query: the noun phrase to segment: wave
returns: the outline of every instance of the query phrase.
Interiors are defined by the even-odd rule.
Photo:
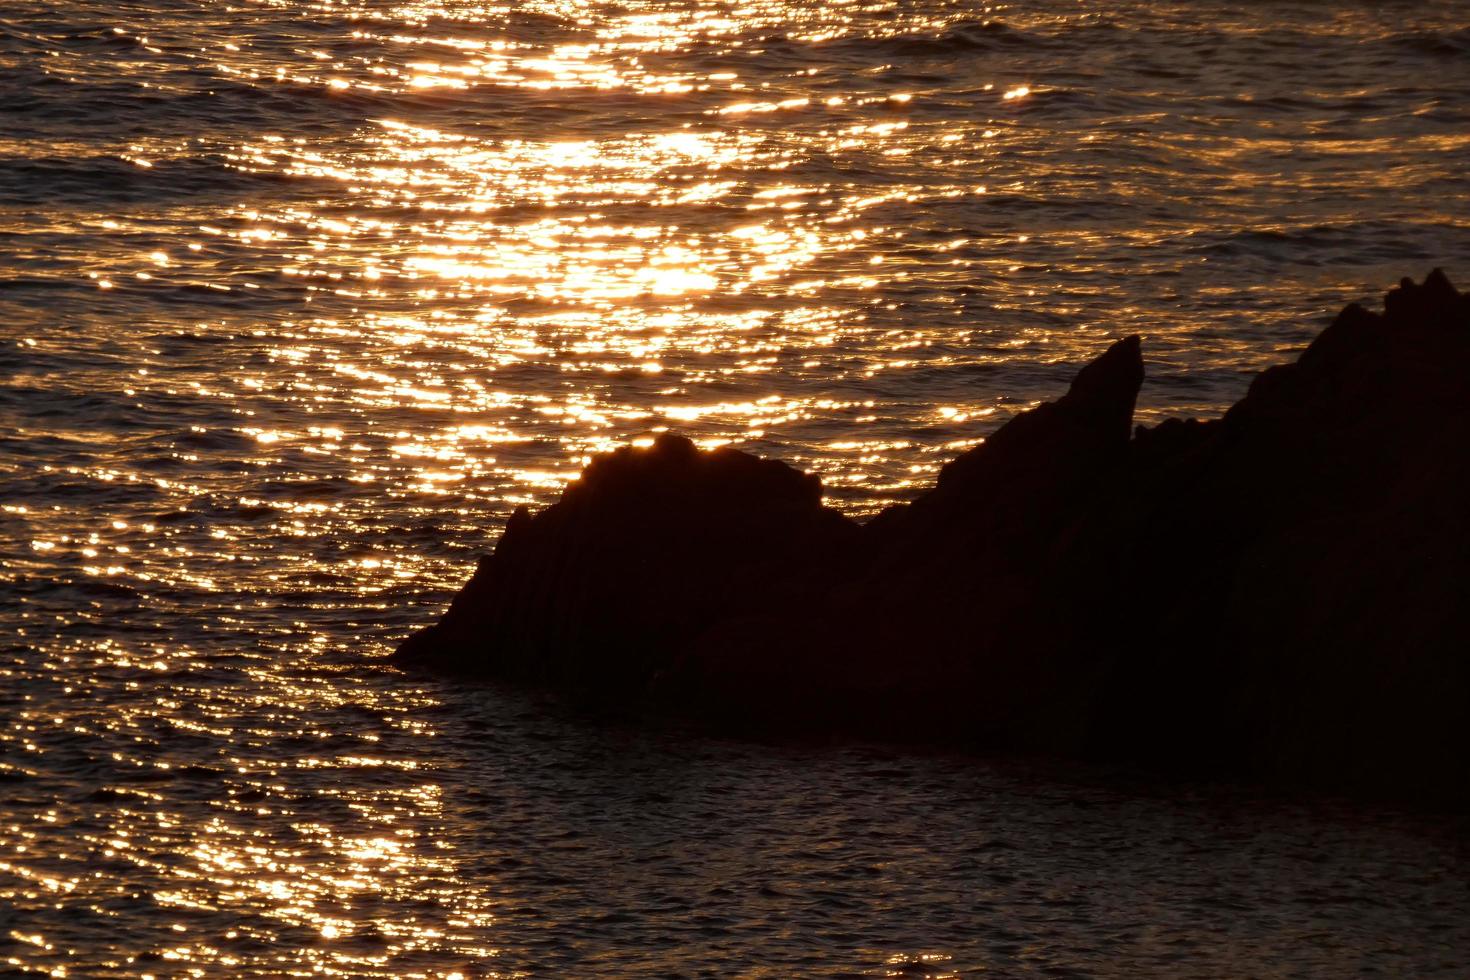
[[[207,155],[150,161],[146,165],[108,152],[92,155],[0,156],[0,204],[33,205],[39,200],[52,207],[69,203],[89,205],[168,201],[191,199],[216,200],[220,194],[245,192],[263,182],[283,179],[278,175],[265,175],[229,166],[221,155]]]
[[[1195,232],[1185,236],[1185,250],[1195,254],[1224,257],[1254,257],[1311,265],[1327,263],[1349,265],[1402,260],[1423,260],[1434,258],[1432,249],[1426,247],[1426,229],[1422,224],[1372,220],[1297,225],[1268,229],[1211,230]]]
[[[1388,44],[1409,51],[1435,57],[1454,58],[1463,58],[1470,55],[1470,27],[1452,31],[1428,32],[1412,32],[1395,35],[1387,39]]]
[[[957,56],[987,51],[1022,50],[1049,47],[1060,43],[1058,39],[1016,28],[997,20],[965,20],[951,23],[939,34],[921,32],[881,35],[850,36],[828,41],[809,41],[776,34],[759,40],[757,46],[772,49],[788,48],[792,53],[810,54],[839,52],[866,58],[911,58]]]

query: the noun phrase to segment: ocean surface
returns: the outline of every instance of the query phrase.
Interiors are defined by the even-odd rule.
[[[1148,367],[1140,418],[1213,415],[1243,393],[1252,373],[1302,347],[1337,308],[1437,266],[1470,280],[1470,6],[1456,2],[949,2],[945,0],[416,2],[348,0],[0,0],[0,974],[88,977],[475,976],[1464,976],[1470,973],[1470,856],[1463,822],[1325,800],[1271,799],[1241,787],[1162,786],[1124,774],[848,745],[761,745],[583,717],[522,693],[396,675],[375,661],[443,607],[516,504],[549,502],[592,454],[669,429],[779,457],[822,474],[831,503],[861,516],[918,491],[949,457],[1064,385],[1110,338],[1142,332]]]

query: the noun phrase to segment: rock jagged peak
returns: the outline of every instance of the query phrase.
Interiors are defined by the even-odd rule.
[[[1437,268],[1427,275],[1423,284],[1416,284],[1409,278],[1402,279],[1399,285],[1385,296],[1385,316],[1389,321],[1406,322],[1460,329],[1470,328],[1470,296],[1459,293],[1441,268]]]
[[[1080,370],[1062,401],[1098,408],[1116,413],[1117,408],[1125,404],[1129,405],[1129,412],[1144,379],[1141,338],[1136,333],[1114,343],[1101,355]],[[1126,442],[1128,429],[1125,424],[1122,435]]]
[[[1313,340],[1296,362],[1267,369],[1255,378],[1246,397],[1230,409],[1226,417],[1230,425],[1254,424],[1254,420],[1310,419],[1337,424],[1368,416],[1404,420],[1423,411],[1441,411],[1470,397],[1465,359],[1470,356],[1470,297],[1458,292],[1441,269],[1434,269],[1420,285],[1407,278],[1385,295],[1383,313],[1374,313],[1355,303],[1348,306]]]
[[[972,503],[992,491],[1030,485],[1039,489],[1060,487],[1068,474],[1080,476],[1116,459],[1126,451],[1137,397],[1144,377],[1140,338],[1135,335],[1119,340],[1081,369],[1065,395],[1056,401],[1046,402],[1011,419],[977,446],[947,463],[941,470],[935,486],[908,505],[900,505],[885,512],[877,524],[881,527],[933,510],[943,512]]]

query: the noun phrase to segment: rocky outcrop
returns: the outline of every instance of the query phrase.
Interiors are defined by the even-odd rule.
[[[752,727],[854,728],[883,736],[962,738],[1057,749],[1077,742],[1083,717],[1076,704],[1096,682],[1087,649],[1098,619],[1108,615],[1096,582],[1111,575],[1117,553],[1093,537],[1101,500],[1125,478],[1132,413],[1143,375],[1139,339],[1129,336],[1082,370],[1065,397],[1022,414],[943,468],[935,487],[909,504],[888,509],[866,526],[855,557],[816,581],[822,586],[788,603],[733,616],[697,639],[663,689],[674,703],[702,702],[699,711]]]
[[[1174,420],[1129,434],[1143,370],[1138,338],[1121,340],[1081,372],[1065,396],[1019,416],[945,467],[933,489],[861,527],[822,507],[816,478],[730,449],[705,454],[677,436],[598,458],[556,504],[533,516],[521,510],[441,621],[407,640],[394,659],[527,681],[764,731],[800,728],[979,743],[1070,754],[1104,754],[1371,791],[1470,800],[1470,522],[1470,303],[1438,272],[1390,292],[1381,315],[1350,305],[1294,363],[1265,371],[1225,417],[1204,423]]]
[[[742,603],[779,592],[779,583],[805,576],[818,565],[840,559],[855,544],[859,526],[822,506],[819,479],[783,464],[726,448],[703,454],[686,438],[664,434],[647,449],[624,448],[595,459],[554,505],[533,516],[523,506],[514,512],[493,555],[486,557],[440,621],[408,639],[395,654],[397,661],[542,683],[618,698],[641,692],[682,646]]]
[[[1094,731],[1110,750],[1166,756],[1182,767],[1212,760],[1278,780],[1470,799],[1470,587],[1470,302],[1437,270],[1421,286],[1406,280],[1386,298],[1382,315],[1351,305],[1293,363],[1265,371],[1224,418],[1206,423],[1169,422],[1135,436],[1129,490],[1120,504],[1130,539],[1129,574],[1138,607],[1129,618],[1132,637],[1116,643],[1118,665],[1097,700],[1102,716]]]

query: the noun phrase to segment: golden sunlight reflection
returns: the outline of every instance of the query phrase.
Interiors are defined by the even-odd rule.
[[[773,68],[748,33],[761,25],[812,55],[852,42],[910,38],[967,23],[965,11],[918,7],[878,17],[847,4],[813,8],[762,0],[736,12],[711,6],[618,8],[566,0],[523,10],[531,29],[500,29],[485,10],[435,5],[351,6],[349,44],[305,46],[290,56],[234,41],[210,52],[212,71],[265,94],[316,91],[356,121],[332,137],[270,125],[220,153],[238,174],[282,182],[291,193],[257,196],[194,222],[186,239],[161,248],[139,216],[107,217],[109,231],[141,242],[131,262],[88,272],[100,289],[165,290],[284,304],[265,370],[248,369],[226,383],[191,382],[194,394],[234,408],[250,397],[274,397],[306,409],[341,404],[357,419],[326,438],[300,417],[288,423],[244,418],[234,427],[271,460],[315,455],[345,463],[344,480],[395,495],[453,498],[491,509],[550,499],[589,456],[649,432],[678,427],[706,445],[778,442],[793,461],[823,473],[837,505],[862,514],[908,493],[932,475],[932,451],[919,441],[872,439],[905,448],[855,455],[830,446],[867,425],[935,418],[943,426],[1005,420],[986,392],[915,406],[910,395],[858,398],[854,385],[896,388],[906,376],[994,357],[965,340],[977,331],[956,291],[981,276],[1000,282],[1025,276],[1010,229],[915,227],[906,215],[974,207],[998,186],[1015,197],[1028,193],[1028,174],[986,177],[997,148],[1016,135],[1033,83],[1002,71],[974,89],[982,111],[953,115],[921,111],[933,88],[896,75],[887,61],[857,73],[829,69],[820,58]],[[291,535],[343,516],[340,502],[275,495],[250,506],[292,515]],[[164,136],[135,138],[127,159],[153,168],[191,149]],[[185,576],[112,556],[91,566],[102,576]],[[351,566],[389,583],[420,572],[386,563]],[[920,279],[937,298],[918,316],[904,302]],[[538,33],[551,21],[576,26],[563,38]],[[157,390],[164,382],[139,374],[139,390]],[[377,421],[404,410],[413,423]]]
[[[247,686],[194,680],[216,670],[208,655],[179,642],[68,641],[47,656],[83,679],[63,691],[121,705],[108,715],[71,711],[69,736],[101,745],[116,778],[77,805],[42,809],[0,828],[0,901],[69,903],[104,922],[125,922],[128,903],[147,905],[168,923],[163,940],[119,940],[87,962],[124,975],[431,975],[417,966],[454,949],[466,977],[493,961],[497,897],[461,868],[434,753],[405,756],[401,737],[435,738],[428,699],[289,672],[297,657],[333,658],[347,618],[396,607],[408,590],[446,589],[462,577],[464,556],[423,542],[483,541],[512,506],[552,501],[595,455],[677,428],[704,446],[777,444],[789,460],[821,474],[833,503],[861,514],[930,481],[969,421],[1007,412],[984,393],[910,406],[885,385],[906,371],[983,364],[999,352],[966,352],[950,321],[914,322],[889,295],[920,274],[963,281],[981,263],[1013,265],[1003,233],[933,236],[903,219],[916,204],[958,205],[987,193],[976,172],[1002,123],[915,115],[924,90],[871,73],[771,69],[741,39],[757,24],[815,46],[874,29],[859,10],[762,1],[738,10],[536,3],[530,34],[500,31],[501,12],[451,5],[353,6],[346,44],[306,43],[287,52],[241,36],[210,50],[210,72],[271,99],[316,92],[321,115],[342,107],[352,122],[329,135],[276,121],[211,152],[249,188],[215,209],[180,211],[178,234],[160,237],[151,214],[121,210],[77,218],[81,229],[129,243],[126,252],[87,264],[89,289],[204,304],[196,321],[152,338],[124,391],[135,401],[187,399],[200,408],[161,460],[114,453],[62,462],[56,478],[167,499],[139,519],[49,521],[26,538],[27,569],[66,563],[82,587],[104,595],[171,595],[179,609],[214,604],[205,634],[245,631],[261,640],[231,667]],[[48,715],[26,707],[5,731],[0,777],[25,779],[48,763]],[[126,165],[153,172],[200,151],[189,139],[131,136]],[[24,959],[61,977],[77,961],[60,935],[20,928],[10,938],[35,952]],[[943,447],[877,429],[897,416],[955,429]],[[566,39],[541,41],[538,16],[578,25]],[[860,160],[921,162],[866,180]],[[263,596],[300,596],[291,614],[266,616]],[[998,78],[990,102],[1015,102],[1016,79]],[[924,25],[906,14],[881,28],[895,35]],[[5,502],[6,515],[32,520],[26,504]],[[305,13],[339,13],[326,2],[298,4]],[[289,963],[268,958],[283,944],[297,951]],[[622,123],[594,123],[611,106]],[[708,44],[718,56],[685,57]]]
[[[866,310],[917,268],[903,258],[908,230],[891,220],[892,206],[978,195],[986,189],[962,183],[898,184],[855,192],[830,177],[804,180],[789,171],[798,154],[943,147],[964,136],[917,129],[904,117],[874,120],[866,109],[861,122],[837,118],[796,145],[758,130],[702,126],[621,133],[598,139],[497,139],[389,118],[375,120],[352,152],[334,152],[307,141],[270,137],[238,151],[235,166],[325,181],[349,207],[241,211],[237,228],[212,232],[283,251],[281,274],[312,295],[360,304],[348,323],[320,318],[294,325],[299,342],[278,347],[273,358],[337,380],[323,387],[371,411],[394,407],[449,414],[453,422],[420,421],[413,437],[392,443],[393,459],[417,462],[414,493],[475,493],[474,484],[495,478],[527,492],[502,494],[502,504],[547,498],[592,454],[614,447],[641,431],[681,427],[708,446],[746,442],[834,418],[853,426],[882,417],[882,406],[822,394],[834,385],[918,364],[893,354],[934,343],[922,326],[875,331]],[[831,484],[862,488],[853,501],[899,497],[933,473],[928,462],[851,454],[812,445],[796,459],[822,472]],[[955,276],[974,264],[965,238],[913,250],[915,258]],[[553,435],[566,467],[527,466],[505,447]],[[524,367],[550,363],[565,377],[561,390],[519,391],[509,380]],[[369,364],[342,356],[334,337],[352,337],[364,328],[386,345]],[[778,373],[814,384],[810,393],[760,391],[760,378]],[[982,404],[939,415],[948,424],[984,417],[995,408]],[[262,444],[293,440],[291,432],[263,428],[251,433]],[[777,110],[804,110],[810,99],[772,102]],[[929,352],[929,368],[953,362],[954,354]],[[732,102],[716,115],[751,111],[754,104]],[[819,111],[852,112],[840,98]],[[386,474],[360,470],[354,480],[381,480]],[[902,92],[884,103],[900,107],[912,97]]]
[[[303,681],[276,673],[287,659],[274,653],[260,659],[261,687],[246,690],[193,677],[181,688],[139,687],[140,671],[178,672],[192,657],[188,650],[162,647],[142,653],[106,641],[87,652],[89,667],[71,680],[89,695],[80,711],[73,686],[68,734],[110,749],[111,781],[68,806],[40,808],[0,825],[0,903],[63,903],[83,918],[122,923],[139,902],[163,923],[168,940],[144,945],[118,933],[111,961],[105,949],[80,950],[62,935],[13,930],[9,939],[34,947],[24,961],[56,976],[96,974],[70,964],[89,963],[103,972],[127,975],[263,975],[269,949],[285,940],[300,952],[297,970],[326,975],[392,976],[417,955],[454,947],[462,958],[489,960],[496,950],[484,944],[494,922],[493,911],[459,876],[453,847],[435,836],[443,810],[442,790],[421,761],[377,749],[385,734],[423,729],[411,715],[425,706],[412,692],[401,698],[318,678]],[[47,749],[41,733],[64,719],[24,710],[0,731],[0,752],[45,766],[64,746]],[[316,721],[324,704],[374,721],[348,733]],[[202,813],[185,789],[203,776],[218,784]],[[281,743],[314,744],[315,753],[282,754]],[[210,743],[221,751],[199,754]]]

